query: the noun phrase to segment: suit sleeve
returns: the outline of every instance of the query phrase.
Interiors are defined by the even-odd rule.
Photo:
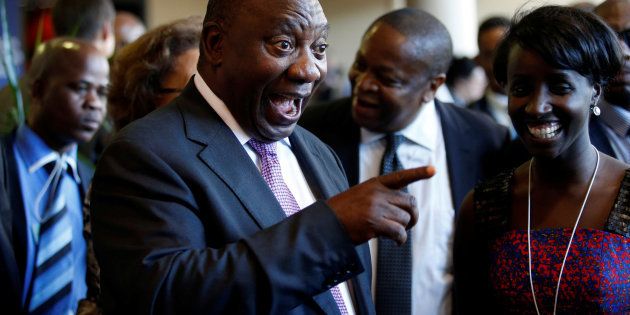
[[[253,223],[235,215],[233,220],[244,220],[241,230],[227,229],[225,225],[241,226],[239,222],[222,221],[225,217],[218,219],[216,205],[206,204],[200,196],[216,193],[213,187],[205,187],[203,191],[184,180],[178,170],[162,158],[145,147],[123,140],[111,144],[99,163],[94,179],[91,204],[95,250],[101,266],[102,299],[105,312],[115,313],[188,314],[220,314],[285,313],[335,285],[364,271],[354,246],[330,208],[323,202],[319,201],[288,218],[266,229],[252,227]]]

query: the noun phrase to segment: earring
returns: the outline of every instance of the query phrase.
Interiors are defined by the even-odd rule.
[[[598,116],[601,114],[601,110],[600,109],[596,104],[592,104],[590,108],[593,114],[593,115]]]

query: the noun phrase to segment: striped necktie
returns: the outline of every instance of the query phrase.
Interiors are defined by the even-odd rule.
[[[48,189],[48,200],[38,230],[34,231],[36,239],[36,251],[33,278],[27,303],[29,314],[73,314],[75,307],[71,305],[72,283],[74,272],[71,243],[72,239],[72,231],[64,194],[62,188],[63,177],[68,165],[63,156],[56,160],[48,182],[49,186],[43,189]]]
[[[412,241],[411,236],[411,232],[409,230],[407,240],[403,245],[399,246],[392,240],[384,238],[378,238],[377,270],[376,275],[375,304],[376,310],[378,315],[389,314],[411,314],[411,272],[412,262],[411,245]],[[404,169],[396,153],[398,147],[405,140],[403,135],[388,134],[386,137],[386,149],[381,162],[381,175]]]
[[[261,158],[261,172],[264,179],[272,191],[287,216],[289,216],[299,211],[300,207],[283,179],[280,165],[277,154],[277,142],[269,143],[262,142],[251,138],[248,143]],[[338,286],[334,286],[330,291],[342,315],[348,314],[341,292]]]

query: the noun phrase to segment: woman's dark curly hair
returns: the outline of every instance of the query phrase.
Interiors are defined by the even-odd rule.
[[[172,71],[176,57],[191,49],[198,49],[202,26],[202,19],[199,15],[160,26],[146,33],[135,41],[122,48],[114,58],[111,74],[111,84],[108,99],[109,113],[113,120],[115,129],[120,129],[131,122],[146,115],[157,107],[156,100],[160,95],[161,83],[162,78]]]
[[[507,67],[510,51],[513,46],[517,45],[524,49],[532,50],[541,56],[543,60],[554,68],[575,71],[589,80],[591,84],[605,85],[607,81],[615,76],[622,66],[622,55],[616,34],[596,15],[575,8],[559,6],[543,6],[523,15],[515,16],[509,30],[498,48],[494,61],[493,71],[498,83],[505,85],[507,81]]]

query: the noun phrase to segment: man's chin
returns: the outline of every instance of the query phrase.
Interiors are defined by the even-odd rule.
[[[254,137],[260,140],[268,142],[274,142],[289,137],[292,133],[295,128],[296,123],[288,125],[274,125],[266,124],[263,126],[258,125],[257,131]]]

